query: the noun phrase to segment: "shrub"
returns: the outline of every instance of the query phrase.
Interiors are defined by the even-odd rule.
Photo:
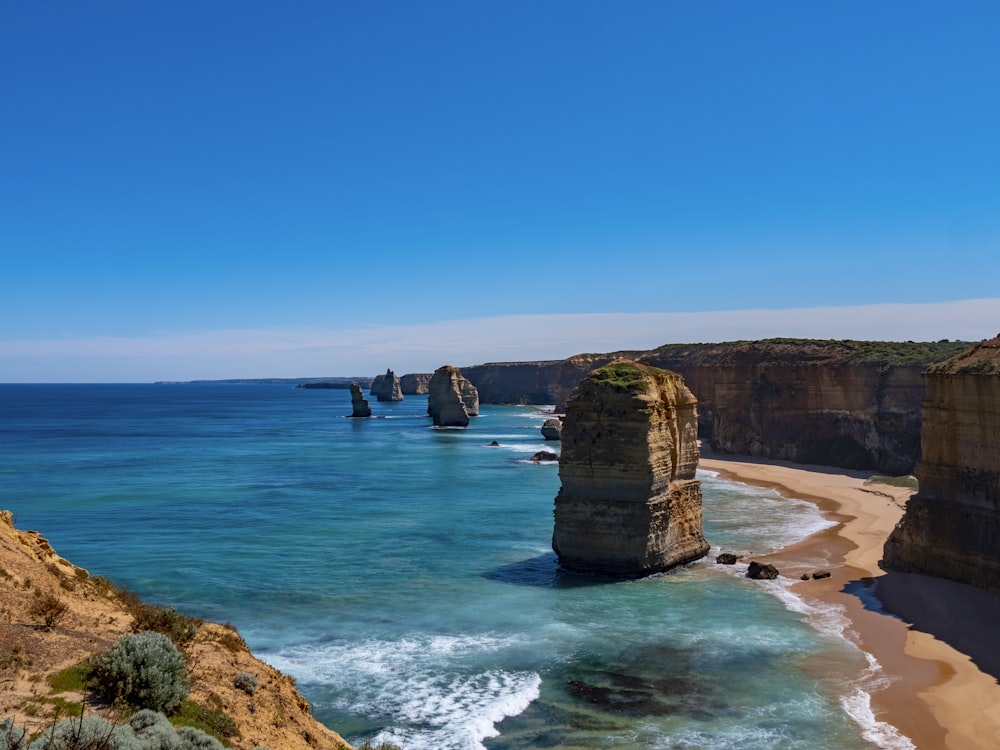
[[[27,741],[26,734],[24,730],[14,725],[13,719],[7,718],[0,722],[0,750],[22,750],[26,747]]]
[[[129,607],[134,618],[133,630],[137,632],[146,631],[152,631],[164,634],[179,646],[187,645],[196,637],[198,627],[203,621],[199,619],[181,614],[172,608],[138,602]]]
[[[62,618],[68,609],[68,605],[60,598],[54,594],[46,592],[37,595],[29,610],[29,614],[33,617],[40,619],[43,623],[43,627],[48,630],[55,626]]]
[[[181,741],[181,750],[224,750],[224,745],[214,738],[197,729],[190,727],[181,727],[177,729],[177,734]]]
[[[138,746],[130,740],[130,732],[109,722],[101,717],[88,716],[64,720],[53,725],[29,746],[29,750],[138,750]]]
[[[163,714],[148,710],[141,710],[132,716],[126,724],[117,725],[95,716],[61,721],[53,725],[29,746],[23,731],[13,726],[15,742],[20,744],[4,744],[6,735],[3,727],[10,725],[10,719],[0,723],[0,750],[224,750],[224,746],[217,740],[196,729],[185,727],[176,730]]]
[[[212,708],[190,700],[184,701],[180,709],[173,718],[174,723],[179,726],[197,729],[220,740],[238,735],[238,729],[234,719],[222,710],[222,701],[216,696],[212,696],[215,700],[216,708]]]
[[[255,694],[258,688],[258,681],[254,675],[246,671],[240,671],[234,679],[234,683],[235,687],[242,690],[251,696]]]
[[[161,633],[149,631],[123,636],[106,652],[93,659],[95,679],[98,688],[109,695],[117,703],[136,708],[147,708],[166,713],[170,713],[178,707],[187,696],[189,684],[186,667],[183,658],[172,641]]]

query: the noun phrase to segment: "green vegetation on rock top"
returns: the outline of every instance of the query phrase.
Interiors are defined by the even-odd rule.
[[[646,374],[641,367],[632,362],[620,361],[611,363],[597,369],[590,374],[590,379],[597,383],[611,385],[616,391],[627,392],[646,392],[649,387]]]

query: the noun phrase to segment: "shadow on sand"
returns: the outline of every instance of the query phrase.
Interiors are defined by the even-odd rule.
[[[1000,680],[1000,651],[997,647],[997,634],[1000,621],[1000,592],[990,591],[946,579],[913,573],[887,571],[882,575],[850,582],[842,588],[843,592],[857,597],[866,609],[899,618],[910,625],[911,629],[929,634],[960,652],[969,656],[980,670]]]

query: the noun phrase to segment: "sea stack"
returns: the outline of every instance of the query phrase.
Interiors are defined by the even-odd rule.
[[[922,406],[921,459],[915,472],[920,485],[917,494],[908,501],[904,515],[885,543],[883,565],[889,569],[933,575],[991,589],[1000,589],[1000,409],[1000,335],[928,369],[925,375],[926,393]]]
[[[428,385],[428,413],[432,418],[435,426],[454,426],[467,427],[471,417],[479,414],[478,392],[471,382],[464,378],[458,369],[446,364],[435,371]]]
[[[561,434],[562,443],[559,473],[562,485],[555,499],[553,547],[562,566],[574,570],[640,577],[702,558],[710,548],[703,535],[700,482],[695,477],[698,460],[697,401],[678,374],[620,359],[593,371],[581,381],[569,398]]]
[[[370,389],[370,394],[375,396],[379,402],[383,402],[402,401],[404,397],[402,391],[399,380],[391,369],[387,369],[386,374],[375,376]]]
[[[359,418],[371,417],[371,409],[369,403],[363,396],[363,390],[358,383],[353,382],[349,385],[352,404],[352,417]]]

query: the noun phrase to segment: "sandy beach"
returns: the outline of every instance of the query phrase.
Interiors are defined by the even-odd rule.
[[[794,591],[806,599],[840,605],[852,624],[851,639],[877,659],[888,684],[871,697],[876,718],[896,727],[919,748],[974,750],[1000,747],[1000,659],[994,641],[1000,616],[1000,595],[950,581],[911,574],[887,573],[879,568],[884,540],[900,518],[911,490],[865,482],[873,474],[745,457],[716,455],[703,450],[700,467],[737,481],[773,488],[785,496],[811,500],[837,525],[771,555],[758,555],[752,558],[774,564],[783,576],[796,579],[820,569],[830,571],[830,578],[795,582]]]

